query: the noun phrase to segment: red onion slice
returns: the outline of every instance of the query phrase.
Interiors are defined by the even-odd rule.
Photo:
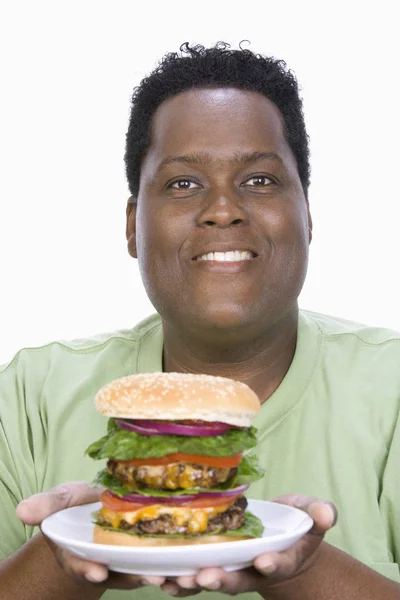
[[[143,420],[132,420],[128,421],[119,419],[116,420],[117,425],[121,428],[144,435],[173,435],[194,436],[201,437],[221,435],[231,429],[237,427],[225,423],[215,422],[205,425],[188,425],[171,422],[171,423]]]
[[[190,502],[199,499],[215,499],[225,497],[229,500],[229,498],[243,494],[249,487],[249,485],[243,485],[228,490],[213,492],[203,492],[196,494],[174,496],[160,497],[146,496],[139,494],[128,494],[121,497],[108,490],[111,495],[120,500],[146,505],[161,504],[167,504],[178,505]]]
[[[144,435],[158,435],[159,433],[157,429],[152,428],[148,427],[144,427],[127,422],[122,420],[116,419],[115,421],[120,428],[135,432]]]

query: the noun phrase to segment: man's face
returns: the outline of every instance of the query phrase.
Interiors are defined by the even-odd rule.
[[[296,307],[296,302],[304,281],[307,266],[310,225],[308,207],[299,177],[295,158],[284,136],[282,115],[274,104],[259,93],[224,88],[220,89],[197,89],[184,92],[164,102],[155,113],[152,123],[152,142],[142,165],[136,219],[134,206],[128,209],[129,248],[132,255],[137,256],[143,281],[150,300],[165,321],[174,327],[205,332],[220,330],[233,333],[244,328],[251,335],[271,326]]]

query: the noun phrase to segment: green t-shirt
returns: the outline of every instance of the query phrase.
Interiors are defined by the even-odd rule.
[[[296,353],[290,368],[278,389],[264,404],[254,423],[259,429],[258,456],[266,471],[265,478],[251,486],[248,492],[250,498],[271,499],[280,494],[300,493],[333,500],[339,511],[339,523],[326,535],[326,540],[388,577],[400,583],[400,481],[399,472],[400,450],[400,335],[387,330],[371,328],[308,312],[300,312]],[[85,447],[105,433],[107,420],[95,411],[93,399],[99,388],[111,380],[131,373],[162,371],[162,331],[159,317],[154,315],[133,329],[67,343],[58,342],[39,348],[22,350],[0,373],[0,560],[14,552],[37,531],[24,525],[16,518],[15,507],[22,499],[66,481],[91,480],[104,463],[84,456]],[[103,597],[107,600],[131,597],[141,600],[168,597],[152,586],[133,592],[107,591]],[[221,594],[204,592],[197,598],[210,600],[222,598]],[[242,599],[257,599],[258,594],[245,594]]]

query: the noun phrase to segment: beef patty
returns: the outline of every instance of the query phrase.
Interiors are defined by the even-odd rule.
[[[165,514],[156,519],[139,520],[133,526],[122,519],[119,528],[133,533],[138,535],[145,534],[155,535],[190,534],[189,528],[187,524],[179,525],[175,522],[172,515]],[[244,524],[245,516],[245,510],[247,506],[247,500],[243,495],[225,511],[209,519],[207,527],[201,534],[211,533],[218,534],[231,530],[237,529]],[[99,520],[99,524],[111,526],[106,520]]]
[[[108,472],[122,482],[129,488],[133,490],[138,488],[145,487],[153,489],[165,489],[169,490],[193,488],[193,487],[212,488],[232,478],[237,472],[237,468],[230,468],[224,469],[197,464],[181,463],[172,463],[167,465],[151,466],[142,466],[138,467],[121,462],[110,458],[107,463]]]

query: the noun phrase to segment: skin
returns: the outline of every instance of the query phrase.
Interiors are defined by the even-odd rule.
[[[264,402],[280,384],[290,365],[295,350],[298,312],[297,300],[306,274],[311,228],[309,209],[299,178],[295,159],[285,139],[281,115],[275,106],[260,94],[230,89],[208,89],[185,92],[163,103],[153,117],[152,141],[142,166],[139,197],[129,199],[127,210],[127,233],[129,253],[138,260],[146,290],[162,319],[164,334],[164,370],[224,375],[248,383]],[[275,500],[305,510],[314,520],[313,529],[287,551],[260,555],[251,568],[231,573],[218,569],[204,569],[197,576],[172,579],[129,576],[109,572],[105,566],[82,560],[48,542],[47,565],[52,561],[55,567],[46,575],[58,590],[59,600],[81,597],[99,598],[107,588],[135,589],[151,582],[172,595],[182,597],[204,590],[219,590],[228,594],[257,590],[265,600],[342,600],[397,600],[400,596],[400,587],[322,540],[324,535],[336,522],[336,508],[329,502],[305,496],[289,495]],[[93,501],[98,494],[83,483],[71,483],[30,498],[19,505],[16,513],[25,524],[40,524],[46,516],[64,508]],[[35,598],[35,592],[27,597],[21,562],[15,554],[3,568],[3,580],[13,584],[1,587],[6,599]],[[221,249],[250,249],[255,256],[252,260],[226,264],[192,260],[200,254]],[[73,579],[75,588],[65,589],[65,572]],[[16,583],[18,568],[21,574],[22,588]],[[62,568],[57,570],[53,557]],[[36,543],[43,545],[43,536]]]
[[[79,598],[83,588],[87,597],[94,600],[100,597],[106,589],[135,589],[147,585],[159,585],[172,595],[190,595],[202,589],[215,589],[215,582],[221,574],[226,575],[222,569],[208,569],[200,572],[198,578],[188,577],[167,580],[162,577],[124,575],[108,571],[105,566],[81,559],[67,551],[60,548],[40,533],[23,547],[24,548],[30,543],[34,552],[42,552],[48,578],[48,565],[53,563],[53,573],[58,577],[65,572],[73,581],[73,586],[69,589],[65,589],[66,581],[62,582],[68,599]],[[336,516],[335,509],[331,504],[321,502],[316,499],[303,496],[288,496],[275,499],[279,502],[300,507],[311,515],[315,522],[312,531],[290,549],[282,553],[265,554],[255,559],[255,568],[240,572],[243,587],[260,586],[261,576],[272,572],[272,566],[276,560],[275,581],[295,572],[298,568],[305,568],[307,561],[311,562],[326,530],[333,526]],[[17,515],[27,525],[40,525],[47,516],[64,509],[99,500],[100,490],[93,489],[86,482],[76,482],[59,486],[43,493],[37,494],[20,503],[17,509]],[[11,579],[15,572],[15,561],[8,559],[10,563],[3,568],[3,573]],[[18,598],[18,586],[17,589],[9,589],[9,596],[4,596],[5,600]],[[237,587],[237,574],[228,578],[227,585]],[[58,570],[53,555],[62,569]],[[48,549],[43,544],[44,540],[48,545]],[[29,549],[24,552],[29,555]]]
[[[164,333],[164,368],[168,371],[195,372],[224,375],[243,381],[251,386],[262,399],[266,399],[278,386],[289,366],[295,349],[298,311],[297,299],[305,279],[311,235],[311,218],[293,154],[284,136],[282,116],[276,106],[260,94],[232,89],[202,89],[182,93],[163,103],[153,117],[153,139],[142,166],[139,197],[128,202],[127,217],[128,250],[133,257],[138,258],[142,278],[149,297],[162,318]],[[258,257],[235,265],[192,260],[195,256],[214,250],[251,249]]]
[[[107,589],[136,589],[148,585],[157,585],[173,596],[183,597],[196,594],[203,590],[217,590],[232,595],[248,591],[257,591],[266,600],[339,600],[350,598],[354,600],[397,600],[400,596],[400,586],[375,572],[348,555],[323,542],[324,533],[336,522],[336,512],[332,504],[310,497],[291,495],[275,499],[275,501],[302,508],[315,520],[312,530],[293,546],[282,553],[269,553],[257,557],[252,568],[227,574],[223,569],[203,569],[196,577],[182,577],[166,580],[162,577],[125,575],[109,572],[105,566],[80,559],[56,546],[41,534],[34,537],[17,552],[0,565],[0,577],[3,600],[36,600],[39,596],[43,600],[77,600],[83,597],[89,600],[98,600]],[[79,482],[63,485],[25,500],[17,508],[17,516],[27,525],[39,525],[48,516],[62,509],[95,501],[100,492],[89,487],[87,483]]]

